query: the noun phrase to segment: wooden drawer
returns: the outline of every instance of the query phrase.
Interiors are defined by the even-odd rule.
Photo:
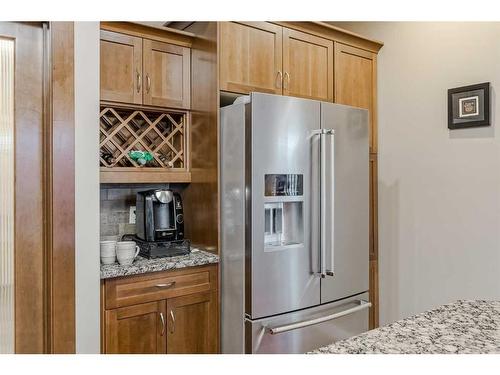
[[[209,265],[211,266],[192,267],[181,270],[173,271],[157,272],[141,275],[123,277],[105,280],[106,309],[110,309],[166,299],[170,298],[204,291],[217,289],[217,265]]]

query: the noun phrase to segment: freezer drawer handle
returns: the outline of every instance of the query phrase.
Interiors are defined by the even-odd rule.
[[[372,306],[371,302],[366,301],[362,300],[357,300],[358,306],[353,307],[340,312],[325,316],[309,320],[299,322],[277,327],[272,328],[268,328],[268,332],[273,335],[297,329],[302,328],[332,320],[366,309]]]

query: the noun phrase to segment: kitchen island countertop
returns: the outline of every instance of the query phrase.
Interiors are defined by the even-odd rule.
[[[416,315],[332,344],[310,352],[312,354],[328,353],[343,354],[367,354],[376,353],[399,354],[423,354],[476,353],[500,353],[500,301],[468,300],[459,300]]]
[[[220,258],[215,254],[205,251],[193,248],[189,254],[178,256],[153,259],[149,259],[139,256],[135,260],[132,265],[123,266],[118,263],[107,265],[100,264],[100,278],[105,279],[124,276],[135,275],[153,272],[163,271],[183,268],[218,263]]]

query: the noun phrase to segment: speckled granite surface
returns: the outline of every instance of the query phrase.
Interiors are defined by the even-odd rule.
[[[473,353],[500,353],[500,301],[460,300],[390,324],[385,326],[313,351],[312,354],[329,353],[363,354],[378,353],[403,354],[424,354]]]
[[[138,256],[135,260],[132,265],[127,266],[123,266],[117,263],[110,265],[105,265],[101,264],[100,273],[100,278],[103,279],[112,278],[122,276],[134,275],[152,272],[162,271],[209,264],[218,263],[219,261],[219,257],[212,253],[197,249],[192,249],[190,254],[179,256],[154,259],[148,259]]]

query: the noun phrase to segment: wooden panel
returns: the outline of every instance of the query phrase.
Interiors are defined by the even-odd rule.
[[[383,44],[381,41],[370,39],[366,37],[348,30],[335,26],[325,22],[311,21],[287,21],[283,22],[271,22],[273,23],[285,27],[318,36],[330,40],[334,40],[343,44],[350,45],[362,49],[376,53],[382,48]]]
[[[51,284],[51,349],[51,353],[75,353],[75,228],[74,145],[74,47],[73,22],[51,22],[52,69],[52,138],[51,173],[51,201],[52,235]]]
[[[143,54],[145,87],[143,104],[157,106],[179,108],[190,108],[190,49],[160,42],[144,39],[143,44]]]
[[[370,154],[370,222],[370,235],[369,239],[370,247],[370,260],[374,260],[378,259],[378,169],[377,154]]]
[[[174,297],[182,295],[216,289],[217,287],[217,266],[213,266],[195,267],[191,267],[185,270],[162,272],[106,280],[106,308],[108,309]]]
[[[374,111],[375,107],[374,102],[376,71],[375,54],[336,42],[335,45],[335,103],[344,104],[362,108],[370,110],[370,152],[376,152],[376,125],[375,121],[376,117]]]
[[[264,22],[241,23],[229,22],[222,22],[220,28],[220,44],[219,48],[220,58],[219,72],[220,76],[220,89],[233,92],[246,93],[256,91],[280,94],[282,93],[280,73],[282,68],[282,28],[276,25]]]
[[[136,168],[115,168],[117,169],[102,167],[100,169],[100,183],[128,183],[132,182],[137,183],[187,183],[191,182],[191,172],[178,172],[166,170],[148,170]]]
[[[167,334],[167,353],[172,354],[188,354],[217,353],[218,347],[217,296],[217,292],[204,292],[175,298],[167,300],[168,333]]]
[[[142,89],[143,85],[142,68],[142,39],[137,37],[130,36],[109,31],[101,30],[100,55],[100,95],[102,100],[142,104]]]
[[[378,272],[378,262],[379,261],[375,260],[370,261],[369,294],[369,298],[372,304],[369,310],[369,328],[372,329],[379,327],[379,295]]]
[[[183,46],[190,48],[194,35],[188,32],[172,28],[162,26],[160,27],[148,25],[138,22],[111,22],[105,21],[100,23],[101,29],[120,33],[141,38],[146,38],[151,40]]]
[[[195,22],[187,30],[195,34],[191,51],[191,73],[192,77],[191,98],[192,117],[190,127],[191,144],[195,146],[190,148],[191,172],[191,183],[186,186],[182,193],[184,205],[184,213],[185,221],[190,223],[186,228],[186,237],[191,239],[192,245],[216,252],[218,247],[218,215],[219,211],[218,196],[218,126],[217,122],[218,108],[217,45],[217,22]]]
[[[105,352],[109,354],[157,354],[166,353],[165,326],[165,300],[156,302],[127,307],[106,311],[106,348]]]
[[[283,94],[288,95],[327,101],[333,101],[333,42],[328,40],[290,29],[283,28]]]
[[[46,317],[44,313],[44,248],[43,163],[43,90],[43,53],[44,33],[40,23],[26,24],[6,22],[0,22],[0,35],[14,39],[15,44],[14,99],[15,103],[14,122],[15,181],[14,190],[15,194],[14,253],[15,333],[15,353],[43,353],[45,348],[44,321]]]

